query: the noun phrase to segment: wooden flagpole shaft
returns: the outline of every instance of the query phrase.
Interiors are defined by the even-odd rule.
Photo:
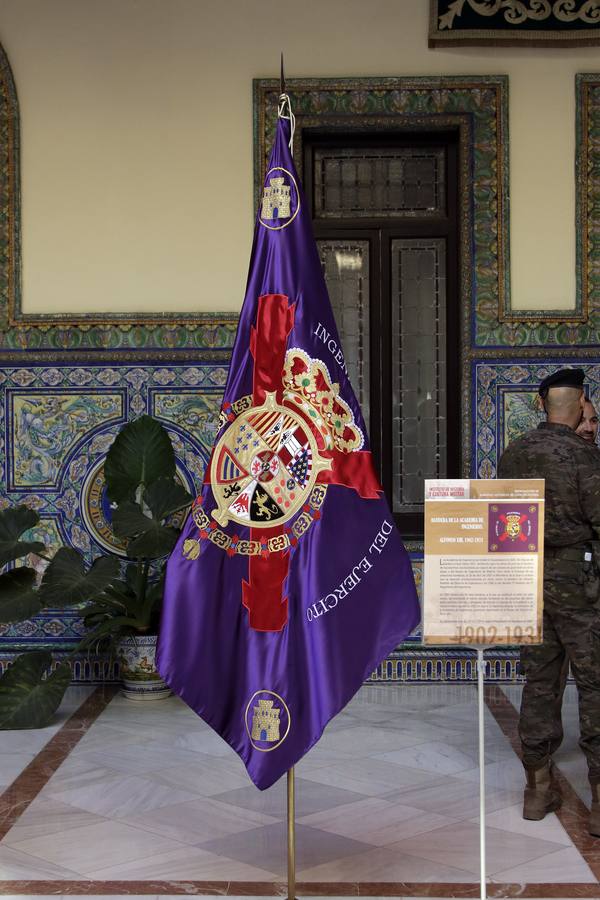
[[[295,870],[295,777],[294,766],[287,771],[287,809],[288,853],[287,863],[288,885],[288,900],[295,900],[296,885]]]

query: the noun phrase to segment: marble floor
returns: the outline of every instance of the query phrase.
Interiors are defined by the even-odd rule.
[[[235,753],[176,697],[150,703],[130,702],[111,690],[70,688],[55,726],[41,731],[0,733],[0,892],[6,896],[173,895],[192,893],[269,896],[286,892],[286,779],[262,793],[252,785]],[[365,685],[296,768],[298,895],[479,897],[479,818],[476,687],[472,685]],[[522,769],[515,752],[518,686],[486,687],[486,805],[487,875],[489,896],[600,897],[600,843],[587,836],[584,822],[589,795],[583,758],[577,746],[576,696],[573,686],[567,688],[564,712],[566,739],[557,757],[565,803],[562,810],[537,823],[521,819]]]
[[[6,731],[0,732],[0,795],[4,792],[15,779],[34,758],[63,727],[71,714],[87,699],[94,690],[93,686],[74,686],[69,688],[52,725],[46,728],[27,731]]]

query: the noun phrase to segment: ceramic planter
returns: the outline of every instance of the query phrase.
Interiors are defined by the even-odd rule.
[[[150,700],[163,699],[171,695],[171,690],[160,677],[155,668],[155,658],[157,639],[157,635],[131,635],[120,640],[117,647],[117,653],[120,665],[120,672],[123,685],[122,693],[126,698],[134,700]]]

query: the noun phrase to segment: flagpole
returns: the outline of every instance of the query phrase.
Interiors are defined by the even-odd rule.
[[[288,888],[288,900],[296,900],[295,841],[295,771],[293,765],[287,772],[287,862]],[[281,99],[287,99],[291,128],[292,126],[291,141],[293,140],[293,116],[286,90],[283,52],[281,52],[280,85],[280,107],[277,114],[282,115]]]
[[[295,872],[295,771],[293,766],[287,771],[287,815],[288,837],[288,854],[287,863],[288,885],[288,900],[295,900],[296,883]]]

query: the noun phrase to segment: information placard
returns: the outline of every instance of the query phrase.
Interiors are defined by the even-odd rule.
[[[544,480],[425,480],[425,549],[423,595],[423,641],[427,644],[533,644],[542,641],[544,506]]]

